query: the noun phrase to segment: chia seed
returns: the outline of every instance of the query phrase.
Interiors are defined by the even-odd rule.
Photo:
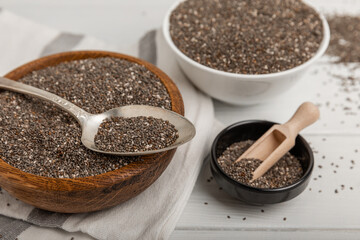
[[[169,146],[175,142],[178,137],[178,132],[172,124],[168,121],[151,117],[145,117],[141,116],[139,117],[124,118],[122,117],[113,117],[110,119],[105,119],[100,125],[94,140],[96,148],[104,151],[123,152],[135,152],[162,149]]]
[[[0,151],[1,159],[20,170],[37,175],[58,178],[72,178],[92,176],[100,174],[120,168],[134,161],[141,161],[141,157],[122,157],[96,153],[84,147],[81,142],[81,130],[76,120],[67,113],[59,109],[54,105],[36,98],[8,91],[0,91]],[[21,79],[19,81],[51,92],[64,98],[91,113],[101,113],[115,107],[132,104],[142,104],[171,109],[171,103],[169,95],[165,87],[157,76],[141,65],[125,60],[107,57],[101,58],[80,60],[61,63],[57,65],[32,72]]]
[[[217,160],[220,166],[227,175],[238,182],[257,188],[278,188],[290,185],[294,183],[303,176],[303,169],[298,159],[288,152],[270,169],[261,177],[252,182],[250,182],[252,178],[252,172],[263,162],[258,159],[244,159],[236,163],[233,162],[239,158],[255,141],[248,140],[234,143],[227,148]]]
[[[187,56],[197,62],[208,67],[222,71],[243,74],[265,74],[279,72],[293,68],[307,61],[317,52],[323,37],[323,28],[321,19],[315,10],[298,0],[237,0],[188,0],[179,4],[170,16],[170,35],[177,48]]]

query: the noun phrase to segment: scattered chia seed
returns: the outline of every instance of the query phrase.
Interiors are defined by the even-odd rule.
[[[244,217],[243,220],[244,222],[246,219],[246,217]]]
[[[100,154],[87,149],[81,144],[81,131],[80,127],[74,118],[51,103],[17,93],[6,91],[0,91],[0,154],[2,159],[11,165],[25,172],[43,176],[59,178],[72,178],[92,176],[117,169],[134,161],[141,160],[141,157],[123,157]],[[171,109],[170,97],[165,87],[157,76],[141,65],[121,59],[111,58],[98,58],[66,62],[30,73],[19,81],[48,91],[58,95],[68,100],[87,111],[91,113],[101,113],[112,108],[132,104],[144,104]]]
[[[7,203],[7,206],[10,206],[10,203]]]
[[[234,164],[233,162],[255,142],[251,140],[236,142],[227,148],[217,160],[224,172],[233,179],[244,184],[254,187],[261,188],[277,188],[291,185],[303,176],[303,169],[298,159],[288,152],[270,169],[263,176],[252,182],[249,181],[252,179],[252,173],[261,163],[261,161],[257,159],[244,159]]]
[[[204,202],[205,205],[208,205],[208,202]]]
[[[339,193],[338,192],[337,188],[336,190],[335,188],[335,194]]]
[[[285,217],[284,216],[283,221],[286,221],[288,219]]]
[[[265,210],[261,209],[261,212],[264,213],[264,211]]]
[[[141,116],[139,117],[124,118],[122,117],[113,117],[110,119],[105,119],[100,125],[94,140],[96,148],[104,151],[123,152],[135,152],[162,149],[174,143],[178,137],[178,132],[172,124],[168,121],[166,121],[152,117],[145,117]]]
[[[265,2],[261,0],[188,0],[179,4],[170,17],[170,34],[175,45],[188,57],[201,64],[211,68],[227,72],[246,74],[263,74],[279,72],[293,68],[309,60],[317,52],[323,37],[323,28],[321,20],[315,10],[298,0],[269,0]]]
[[[229,219],[232,217],[228,216],[226,217]]]

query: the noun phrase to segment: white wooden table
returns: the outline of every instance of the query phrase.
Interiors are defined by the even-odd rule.
[[[213,180],[208,181],[211,176],[207,162],[204,167],[188,203],[171,237],[172,240],[183,239],[266,239],[360,239],[360,234],[360,145],[360,82],[357,86],[358,90],[348,93],[341,91],[340,81],[331,74],[341,74],[345,76],[349,75],[349,67],[329,65],[325,57],[313,67],[297,86],[270,103],[249,107],[241,107],[231,106],[215,101],[216,117],[226,125],[245,119],[263,119],[281,122],[285,122],[302,101],[310,100],[320,104],[321,120],[303,133],[315,150],[315,167],[309,187],[298,197],[285,203],[261,207],[245,205],[233,199],[220,189]],[[165,12],[175,0],[64,0],[60,1],[50,0],[0,0],[0,6],[12,11],[17,14],[61,30],[92,35],[109,43],[127,45],[135,42],[148,30],[160,27]],[[334,11],[360,15],[360,1],[352,0],[315,0],[311,2],[327,14]],[[360,78],[359,68],[354,74]],[[343,110],[350,106],[352,110]]]

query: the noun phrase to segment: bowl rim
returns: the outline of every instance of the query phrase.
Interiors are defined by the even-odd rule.
[[[319,16],[322,22],[323,28],[323,38],[317,51],[312,57],[305,62],[293,68],[285,70],[280,72],[263,74],[242,74],[227,72],[220,70],[214,69],[199,63],[189,57],[179,50],[172,40],[169,29],[170,29],[170,17],[172,12],[178,5],[187,0],[178,0],[167,10],[162,26],[162,30],[165,40],[176,55],[186,62],[202,70],[211,73],[209,74],[221,75],[225,77],[233,78],[240,81],[247,79],[256,79],[264,81],[270,81],[274,78],[280,77],[295,73],[304,69],[310,65],[322,56],[325,52],[328,47],[330,40],[330,31],[328,23],[324,15],[321,13],[313,6],[307,2],[302,2],[305,4],[315,10]]]
[[[230,183],[238,187],[252,191],[264,193],[277,193],[286,192],[295,189],[301,185],[310,177],[313,170],[314,164],[314,157],[313,152],[310,146],[306,140],[299,133],[297,137],[304,145],[305,148],[309,154],[309,166],[303,174],[303,176],[294,183],[290,185],[284,187],[278,188],[258,188],[247,185],[239,182],[233,179],[227,175],[219,165],[217,161],[216,154],[216,148],[220,138],[229,132],[233,129],[240,126],[252,124],[279,124],[271,121],[261,120],[246,120],[244,121],[237,122],[223,129],[216,137],[211,147],[211,161],[223,177],[226,180]]]
[[[47,191],[63,192],[80,191],[99,188],[110,187],[120,181],[125,181],[129,178],[136,175],[142,171],[146,171],[147,167],[155,158],[160,159],[166,156],[172,156],[176,149],[150,155],[141,156],[141,160],[135,161],[129,164],[114,170],[92,176],[73,178],[57,178],[42,176],[26,172],[9,164],[0,158],[0,182],[4,181],[9,181],[8,179],[24,180],[27,184],[27,188],[36,189],[47,189]],[[171,110],[179,114],[184,115],[184,106],[182,97],[180,91],[170,77],[157,67],[146,61],[135,57],[120,53],[108,51],[94,50],[83,50],[79,51],[70,51],[53,54],[33,60],[17,67],[9,72],[4,76],[12,79],[15,76],[19,75],[24,69],[29,68],[21,76],[14,79],[17,80],[26,74],[49,66],[53,66],[63,62],[75,60],[104,57],[113,57],[127,60],[144,66],[159,78],[167,90],[172,101]],[[132,167],[138,165],[136,172]],[[131,175],[127,170],[131,168]],[[2,188],[7,189],[5,185]],[[12,185],[10,183],[6,185]]]

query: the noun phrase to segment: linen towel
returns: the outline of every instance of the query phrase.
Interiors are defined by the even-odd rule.
[[[124,203],[109,209],[92,213],[74,214],[67,214],[55,213],[37,209],[13,198],[3,189],[0,195],[0,234],[3,239],[109,239],[167,239],[174,229],[190,195],[200,170],[205,154],[209,149],[210,135],[214,120],[214,112],[211,99],[192,86],[178,67],[171,52],[167,47],[160,31],[155,30],[147,33],[135,46],[110,46],[94,38],[78,34],[64,33],[27,20],[3,9],[0,13],[0,31],[4,37],[0,38],[0,74],[3,75],[14,68],[29,61],[45,55],[63,51],[86,49],[109,50],[137,56],[155,64],[172,78],[180,90],[184,100],[186,117],[193,122],[197,130],[197,135],[191,142],[179,148],[170,164],[158,180],[140,195]]]

